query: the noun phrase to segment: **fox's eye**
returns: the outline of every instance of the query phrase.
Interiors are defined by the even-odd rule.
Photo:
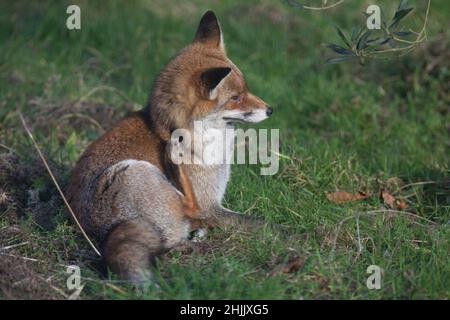
[[[240,95],[235,95],[231,97],[231,100],[236,101],[240,101],[240,97],[241,99]]]

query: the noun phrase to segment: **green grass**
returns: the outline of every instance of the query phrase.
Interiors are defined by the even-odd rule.
[[[349,32],[353,25],[365,23],[361,14],[365,4],[354,2],[328,12],[301,11],[275,0],[253,1],[195,1],[79,2],[82,12],[82,31],[68,31],[65,27],[67,2],[1,2],[0,7],[0,143],[16,152],[19,160],[13,160],[13,178],[4,170],[0,174],[0,248],[23,242],[28,243],[5,251],[26,266],[36,283],[13,289],[9,280],[0,281],[0,298],[64,297],[58,289],[70,294],[65,288],[65,264],[81,265],[84,285],[80,298],[209,299],[412,299],[427,298],[448,299],[450,295],[450,175],[449,171],[450,141],[448,29],[450,6],[447,1],[433,1],[428,32],[430,43],[401,58],[372,61],[364,66],[354,64],[324,65],[327,54],[321,43],[337,41],[334,22]],[[58,173],[61,182],[65,183],[75,162],[86,146],[116,119],[128,111],[145,105],[154,76],[175,53],[192,40],[199,18],[208,9],[213,9],[220,19],[229,56],[243,71],[253,92],[275,107],[274,115],[258,128],[280,128],[280,172],[273,176],[260,176],[258,166],[234,165],[224,204],[234,210],[263,216],[269,223],[290,226],[290,236],[283,237],[271,230],[255,234],[214,230],[191,252],[176,250],[161,258],[155,272],[162,287],[140,294],[125,284],[106,281],[99,270],[98,263],[84,240],[67,218],[67,213],[18,120],[17,111],[22,111],[33,127],[34,134]],[[396,194],[407,199],[408,207],[404,212],[386,213],[386,204],[376,195],[366,200],[339,204],[328,201],[324,194],[335,190],[377,192],[384,187],[396,191],[387,181],[398,176],[405,184],[426,181],[436,182],[406,188]],[[381,290],[368,290],[366,268],[374,263],[385,270]],[[418,30],[425,3],[413,1],[419,8],[406,22]],[[302,262],[299,270],[287,273],[275,271],[294,258]],[[438,64],[430,71],[424,71],[434,60]],[[363,249],[358,251],[358,237]],[[3,156],[9,151],[0,147]],[[23,257],[40,260],[27,261]],[[385,210],[376,214],[372,210]]]

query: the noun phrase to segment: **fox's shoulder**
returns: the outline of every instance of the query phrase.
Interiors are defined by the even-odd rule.
[[[133,113],[120,121],[112,128],[91,144],[86,150],[84,154],[88,157],[92,157],[106,164],[113,164],[128,159],[143,160],[148,161],[158,166],[159,162],[159,155],[163,149],[164,145],[160,138],[154,133],[148,124],[144,114],[141,110],[140,112]]]
[[[134,141],[139,139],[150,140],[147,142],[159,142],[155,138],[150,127],[147,123],[144,113],[141,111],[137,112],[134,112],[122,119],[89,146],[85,151],[90,152],[105,151],[105,149],[113,151],[126,147],[125,152],[130,152],[135,145]]]

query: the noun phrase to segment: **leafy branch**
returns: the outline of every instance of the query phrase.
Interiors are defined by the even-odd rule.
[[[353,28],[351,35],[346,35],[339,27],[335,27],[342,44],[328,43],[323,45],[338,55],[329,59],[328,58],[327,63],[336,63],[348,61],[358,61],[362,64],[369,58],[379,58],[383,55],[395,54],[396,53],[405,54],[414,49],[427,38],[426,29],[432,0],[428,0],[423,26],[419,32],[404,28],[399,26],[400,22],[412,12],[414,8],[409,6],[407,0],[400,0],[399,5],[390,21],[385,21],[383,15],[381,23],[380,29],[368,29],[365,25],[358,28]],[[304,5],[295,0],[283,0],[288,4],[298,8],[310,10],[324,10],[336,7],[346,0],[339,0],[332,4],[328,4],[328,0],[322,0],[322,7],[313,7]],[[415,34],[415,39],[410,39]]]
[[[358,29],[354,29],[350,38],[338,27],[336,27],[338,35],[343,42],[343,46],[331,43],[324,45],[329,49],[338,54],[338,56],[327,60],[327,63],[336,63],[355,60],[359,60],[361,64],[368,58],[378,58],[380,54],[400,53],[406,53],[412,50],[418,45],[426,39],[426,26],[430,10],[431,0],[428,0],[427,8],[423,26],[420,32],[415,32],[410,29],[405,31],[403,27],[399,27],[400,22],[413,11],[414,8],[408,6],[407,0],[401,0],[399,5],[391,21],[382,21],[379,29],[368,29],[361,27]],[[411,35],[416,35],[415,40],[408,40]]]

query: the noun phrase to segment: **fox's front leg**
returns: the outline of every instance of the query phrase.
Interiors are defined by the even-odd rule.
[[[188,218],[193,219],[198,219],[201,215],[201,210],[198,204],[195,193],[192,186],[191,182],[188,176],[186,175],[184,166],[180,165],[178,168],[178,179],[182,189],[183,193],[181,200],[183,205],[183,212]]]
[[[222,229],[237,228],[241,228],[245,231],[261,231],[265,226],[281,235],[288,236],[292,231],[291,227],[274,223],[269,224],[262,218],[251,215],[244,214],[230,210],[219,205],[218,205],[202,213],[203,218],[192,220],[191,227],[194,229],[217,227]]]

